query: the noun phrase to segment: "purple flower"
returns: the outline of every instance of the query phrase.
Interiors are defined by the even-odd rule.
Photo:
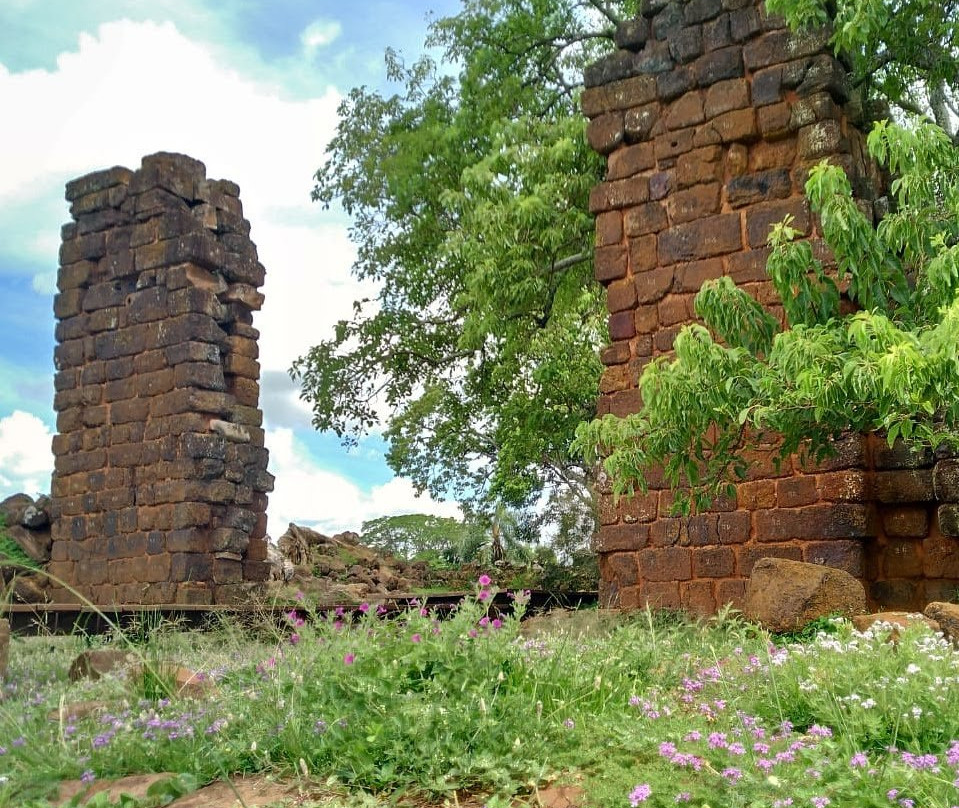
[[[12,741],[12,747],[23,747],[26,743],[26,739],[22,736],[20,736]]]
[[[647,783],[644,783],[635,787],[628,797],[631,805],[634,808],[642,802],[644,802],[651,796],[652,792],[651,786]]]
[[[485,589],[481,589],[477,596],[480,601],[484,601],[489,599],[490,595],[489,590]]]
[[[493,618],[492,625],[493,629],[501,629],[503,625],[502,619],[497,618]]]
[[[567,718],[563,723],[565,728],[569,729],[573,729],[575,727],[575,723],[572,718]]]
[[[365,602],[364,602],[359,605],[358,609],[361,613],[365,613],[364,614],[368,612],[370,608],[369,604]]]
[[[828,797],[822,796],[818,796],[816,797],[812,797],[810,801],[815,808],[824,808],[829,805],[831,801]]]
[[[343,658],[344,665],[349,666],[354,664],[355,658],[355,653],[347,653]]]
[[[417,644],[421,642],[422,638],[420,634],[418,633],[414,633],[411,637],[411,642],[415,644]]]
[[[82,774],[80,779],[84,783],[88,784],[94,782],[97,777],[91,769],[86,769]]]
[[[291,645],[296,645],[301,639],[298,633],[294,632],[289,636],[289,641]]]
[[[817,724],[815,724],[809,728],[808,733],[815,737],[832,737],[833,734],[831,729],[827,727],[823,727]]]
[[[485,588],[489,586],[493,582],[490,576],[484,573],[479,577],[478,582],[481,588]]]
[[[743,774],[741,770],[733,767],[729,767],[722,772],[722,776],[730,782],[735,784],[737,782],[742,778]]]
[[[674,802],[679,803],[684,803],[692,801],[692,796],[690,792],[681,792],[677,793],[674,799]]]
[[[868,759],[865,754],[861,752],[857,752],[850,760],[849,767],[856,768],[865,768],[868,764]]]

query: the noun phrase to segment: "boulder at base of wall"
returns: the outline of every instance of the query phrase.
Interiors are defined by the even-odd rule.
[[[747,586],[744,612],[747,617],[760,623],[769,630],[775,632],[794,631],[819,618],[834,615],[850,618],[866,611],[866,597],[863,585],[845,571],[824,566],[778,558],[764,558],[755,563]]]
[[[959,648],[959,605],[945,602],[933,602],[928,604],[924,612],[926,617],[937,622],[945,637],[950,640]]]

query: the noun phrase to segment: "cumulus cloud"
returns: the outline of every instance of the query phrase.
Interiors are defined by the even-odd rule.
[[[423,513],[460,518],[462,514],[457,503],[435,501],[427,495],[416,497],[412,484],[406,479],[396,478],[367,492],[338,474],[319,468],[315,460],[290,429],[280,428],[267,431],[267,444],[270,450],[270,470],[276,477],[276,489],[270,496],[269,511],[269,533],[275,539],[283,533],[290,522],[311,527],[328,534],[346,530],[359,530],[364,521],[387,515],[410,513]]]
[[[0,418],[0,495],[5,496],[14,493],[23,492],[33,496],[43,493],[49,493],[50,479],[53,469],[53,456],[51,450],[52,433],[41,419],[24,411],[16,410],[8,416]]]
[[[305,52],[309,55],[313,54],[317,49],[327,46],[339,37],[342,32],[342,27],[339,21],[319,19],[309,24],[301,33],[300,38]]]

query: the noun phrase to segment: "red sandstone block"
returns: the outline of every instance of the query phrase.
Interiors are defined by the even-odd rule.
[[[751,517],[748,511],[736,510],[719,514],[718,521],[718,530],[720,542],[724,545],[735,544],[740,544],[748,541],[751,536]]]
[[[642,403],[638,389],[631,389],[613,394],[608,400],[608,412],[619,417],[624,417],[628,414],[637,412]]]
[[[723,267],[721,259],[708,259],[679,265],[675,270],[674,291],[681,292],[698,292],[702,285],[707,280],[719,278],[723,275]]]
[[[777,501],[780,508],[787,508],[813,504],[819,500],[816,477],[810,475],[782,478],[776,483],[777,489]]]
[[[715,215],[704,219],[675,226],[660,234],[658,238],[658,248],[660,263],[665,266],[682,262],[710,257],[736,251],[742,248],[742,241],[740,229],[740,217],[738,213]]]
[[[104,232],[97,232],[75,237],[61,243],[59,254],[59,261],[61,265],[71,265],[83,261],[97,261],[104,256],[106,249],[106,241]]]
[[[627,272],[626,248],[622,245],[596,248],[594,258],[594,271],[596,279],[602,283],[625,277]]]
[[[692,571],[694,578],[724,578],[732,576],[735,571],[736,562],[734,549],[727,547],[698,547],[692,550]]]
[[[656,518],[658,509],[658,494],[654,492],[646,493],[637,492],[635,495],[622,497],[619,502],[619,511],[623,523],[630,524],[638,522],[651,522]]]
[[[718,606],[730,605],[734,608],[741,609],[745,606],[745,599],[746,581],[739,579],[732,579],[730,580],[720,580],[716,582],[716,597]]]
[[[644,142],[619,149],[611,154],[608,159],[607,178],[612,182],[630,177],[653,168],[656,162],[653,142]]]
[[[703,95],[698,91],[691,91],[682,96],[667,107],[663,120],[668,130],[682,129],[702,122],[704,118]]]
[[[176,589],[175,602],[179,604],[206,605],[213,603],[213,592],[211,586],[205,582],[184,582],[178,584]]]
[[[633,274],[638,274],[655,268],[657,264],[656,235],[647,235],[637,238],[633,238],[628,241],[629,261]]]
[[[587,126],[587,140],[591,148],[598,153],[608,155],[622,143],[624,135],[624,119],[623,112],[618,110],[599,115],[590,120]]]
[[[654,151],[656,159],[661,164],[665,160],[679,156],[692,150],[694,146],[693,140],[694,136],[694,128],[690,128],[662,134],[654,139]]]
[[[674,193],[667,202],[667,207],[671,224],[677,224],[697,220],[718,213],[720,208],[720,195],[721,187],[719,183],[697,185],[691,188]]]
[[[797,151],[800,160],[807,161],[819,160],[839,153],[848,151],[848,144],[842,134],[840,121],[836,120],[822,120],[799,129],[797,140]]]
[[[619,587],[636,585],[638,581],[638,571],[637,554],[630,552],[610,553],[602,555],[600,559],[604,579],[611,581],[614,585]]]
[[[674,278],[672,267],[661,267],[638,274],[635,278],[635,282],[637,293],[637,301],[641,304],[649,304],[661,300],[673,286]]]
[[[658,318],[660,323],[664,326],[668,326],[687,322],[691,319],[690,314],[692,295],[682,295],[670,294],[658,304]]]
[[[864,573],[864,549],[861,541],[836,540],[820,542],[814,541],[802,543],[803,560],[808,563],[812,563],[842,569],[854,577],[861,578]]]
[[[825,539],[858,538],[868,536],[868,509],[865,505],[845,503],[806,506],[801,508],[758,511],[753,513],[753,534],[759,542],[777,542],[793,539]]]
[[[210,581],[213,575],[213,560],[208,554],[192,553],[171,553],[170,558],[170,566],[169,579],[174,582],[187,581],[206,582]]]
[[[717,145],[703,147],[681,155],[677,159],[676,170],[675,174],[677,187],[681,189],[701,183],[708,183],[722,179],[722,148]]]
[[[97,263],[89,260],[81,260],[60,267],[57,276],[57,288],[62,291],[70,290],[85,286],[97,273]]]
[[[810,212],[808,202],[803,198],[798,197],[788,200],[765,203],[751,207],[745,212],[748,241],[750,247],[757,248],[765,246],[772,226],[789,216],[793,217],[790,225],[804,235],[808,235],[810,228]]]
[[[667,227],[668,221],[665,208],[660,202],[653,202],[631,208],[625,212],[624,227],[626,235],[631,239],[660,231]]]
[[[235,398],[238,405],[251,407],[257,407],[259,399],[259,384],[254,380],[241,377],[234,377],[228,380],[228,390]]]
[[[589,203],[590,213],[600,213],[618,209],[626,208],[644,203],[649,199],[649,189],[647,177],[642,176],[632,176],[627,178],[598,184],[591,191]]]
[[[757,139],[759,135],[759,130],[757,126],[756,112],[751,108],[746,108],[723,113],[702,126],[696,133],[696,145],[704,145],[715,142],[717,136],[721,143],[750,142]]]
[[[254,359],[240,355],[227,354],[224,358],[223,365],[223,371],[227,374],[246,378],[257,381],[260,377],[260,364]]]
[[[934,500],[933,481],[933,473],[931,469],[879,471],[872,475],[873,494],[880,503],[897,503],[930,502]]]
[[[173,522],[172,527],[174,531],[185,528],[206,526],[210,524],[212,516],[212,510],[210,504],[197,502],[180,502],[173,505]]]
[[[610,211],[597,215],[596,220],[596,234],[595,243],[597,247],[621,243],[623,236],[623,224],[621,211]],[[243,350],[234,350],[234,344],[235,338],[231,338],[229,345],[229,354],[249,356],[248,350],[244,344],[238,345]],[[249,358],[257,358],[255,354]]]
[[[921,507],[897,507],[882,510],[882,523],[885,534],[890,537],[903,538],[925,538],[929,532],[929,514],[927,508]]]
[[[784,139],[775,141],[762,141],[752,146],[749,152],[749,169],[754,172],[760,172],[771,169],[788,169],[793,165],[796,155],[796,139]]]
[[[624,364],[629,360],[630,356],[629,341],[618,341],[612,343],[602,350],[600,354],[600,361],[605,366],[610,366]]]
[[[649,539],[649,526],[644,524],[626,524],[601,526],[593,539],[593,549],[598,553],[609,553],[619,551],[636,551],[647,546]]]
[[[664,327],[654,335],[654,348],[657,353],[666,353],[672,351],[675,340],[682,326],[673,326],[671,327]]]
[[[689,580],[691,576],[691,553],[688,548],[670,546],[647,548],[639,551],[638,556],[641,576],[648,581],[672,581]]]
[[[746,108],[749,104],[749,85],[745,79],[731,79],[712,85],[706,92],[704,108],[706,118],[711,119],[730,111]]]
[[[610,313],[620,312],[633,309],[636,304],[636,292],[635,287],[632,281],[627,279],[623,279],[612,282],[607,289],[607,306]]]
[[[712,582],[707,580],[700,580],[687,582],[680,585],[681,608],[692,615],[707,616],[716,613],[717,603]]]
[[[680,595],[678,582],[666,581],[662,582],[654,581],[644,582],[642,589],[644,599],[651,609],[661,609],[678,610],[682,608],[682,603]]]
[[[881,549],[881,567],[885,578],[908,578],[923,577],[923,563],[922,540],[913,540],[891,539]]]
[[[788,102],[785,101],[758,108],[757,114],[758,132],[768,141],[774,141],[786,137],[794,131],[793,122],[793,106]]]
[[[938,536],[934,535],[922,540],[924,559],[924,573],[927,578],[959,578],[959,543],[952,536]]]
[[[870,601],[876,604],[879,610],[886,611],[890,610],[903,611],[921,612],[927,601],[922,596],[922,586],[920,582],[901,579],[874,581],[870,583],[868,594]]]

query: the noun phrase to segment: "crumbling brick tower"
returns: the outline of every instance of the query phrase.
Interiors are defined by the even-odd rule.
[[[583,104],[591,147],[608,157],[607,179],[593,190],[591,207],[596,216],[596,276],[608,289],[610,345],[604,350],[599,412],[625,415],[641,407],[636,380],[650,358],[669,352],[680,327],[694,319],[693,299],[704,280],[727,275],[781,318],[781,308],[765,272],[769,227],[789,215],[827,265],[829,257],[802,191],[809,167],[826,158],[846,169],[862,211],[873,217],[884,182],[864,150],[865,122],[842,63],[830,52],[826,32],[793,35],[756,0],[646,0],[641,16],[622,25],[615,36],[619,49],[587,70]],[[753,453],[747,480],[738,486],[736,498],[688,519],[669,517],[670,492],[656,489],[616,504],[608,492],[601,492],[601,526],[597,538],[604,602],[631,608],[646,603],[706,614],[729,602],[740,606],[753,563],[762,556],[778,556],[841,567],[863,580],[874,605],[915,610],[931,600],[950,600],[959,583],[959,463],[925,454],[889,449],[875,436],[849,436],[832,462],[814,469],[795,459],[776,471],[768,454]]]
[[[73,221],[63,228],[56,299],[55,400],[58,433],[54,439],[55,469],[52,482],[53,544],[49,571],[97,604],[228,603],[248,596],[251,584],[266,580],[266,506],[273,479],[268,470],[259,399],[258,331],[252,326],[252,313],[261,307],[264,275],[234,183],[206,179],[204,164],[183,155],[160,153],[144,158],[138,171],[117,167],[70,181],[65,191]],[[53,594],[58,602],[76,599],[62,588]]]

